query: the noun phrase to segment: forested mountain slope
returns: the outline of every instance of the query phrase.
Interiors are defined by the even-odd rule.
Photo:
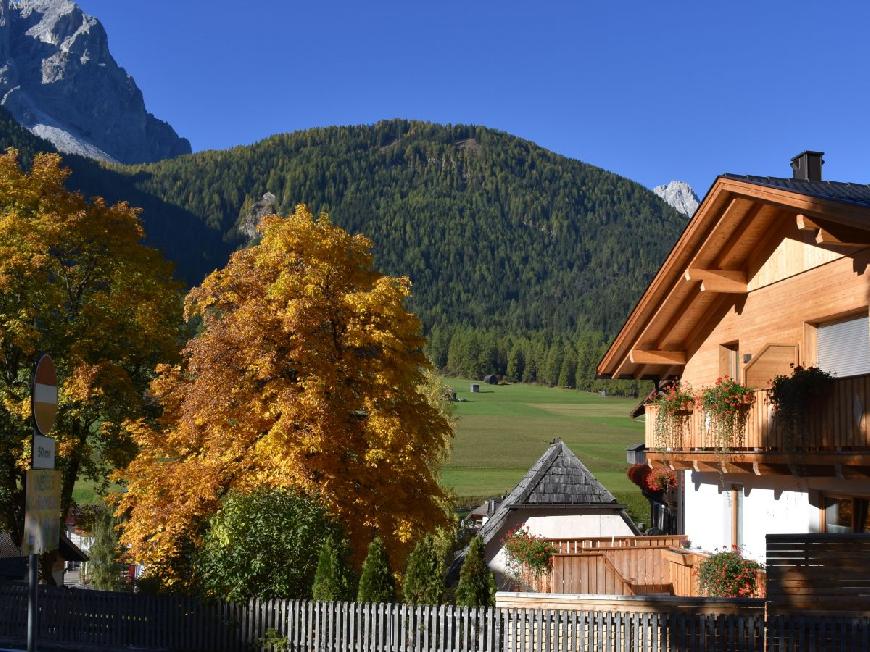
[[[290,211],[298,201],[329,212],[334,222],[354,232],[364,233],[374,241],[378,266],[388,273],[409,275],[414,283],[414,307],[428,325],[461,323],[513,332],[543,329],[560,333],[592,329],[610,333],[618,327],[686,222],[683,217],[642,186],[617,175],[553,153],[525,140],[486,128],[393,120],[366,126],[324,128],[275,136],[250,146],[201,153],[140,166],[113,168],[133,177],[136,188],[197,216],[236,247],[245,241],[236,227],[239,215],[266,192],[274,193],[280,211]]]
[[[181,278],[192,284],[225,262],[228,252],[248,242],[236,223],[265,192],[274,193],[279,211],[290,211],[299,201],[329,212],[334,222],[353,232],[365,233],[374,242],[378,266],[387,273],[409,275],[414,283],[414,307],[428,327],[463,325],[514,334],[535,331],[565,334],[595,330],[609,335],[618,327],[686,222],[683,217],[642,186],[612,173],[555,154],[519,138],[486,128],[391,120],[368,126],[323,128],[271,137],[254,145],[190,155],[146,165],[105,167],[88,159],[68,155],[65,159],[74,172],[70,184],[88,195],[101,194],[111,201],[125,199],[141,208],[149,242],[175,261]],[[18,147],[27,159],[36,151],[51,151],[51,145],[26,131],[0,109],[0,145]]]
[[[146,243],[161,250],[166,257],[175,263],[176,275],[188,284],[198,283],[206,271],[223,265],[230,250],[219,233],[207,227],[200,218],[181,207],[169,203],[139,188],[136,177],[119,170],[108,169],[92,159],[74,155],[64,155],[64,162],[73,172],[68,185],[88,196],[102,196],[110,202],[124,201],[143,209],[142,218],[146,233]],[[0,107],[0,148],[13,147],[18,150],[23,161],[28,164],[37,152],[56,152],[51,143],[33,134],[18,124],[4,108]]]

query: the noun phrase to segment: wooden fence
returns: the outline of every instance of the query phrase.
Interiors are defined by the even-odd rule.
[[[783,617],[766,622],[761,609],[721,613],[673,610],[661,602],[658,609],[640,612],[593,609],[497,609],[419,606],[387,604],[321,603],[285,600],[253,601],[246,604],[204,603],[193,599],[40,587],[40,643],[62,645],[68,649],[202,651],[287,650],[291,652],[586,652],[673,652],[698,650],[740,652],[766,649],[775,652],[794,652],[807,649],[870,650],[870,619]],[[0,587],[0,640],[21,644],[26,632],[26,590],[24,586]],[[281,646],[263,643],[269,628],[284,638]]]
[[[773,610],[780,612],[812,612],[845,611],[870,616],[870,534],[767,534],[767,547],[768,596]]]
[[[606,537],[586,539],[551,539],[558,552],[552,557],[552,572],[541,588],[543,592],[562,593],[627,595],[670,594],[680,596],[701,596],[697,566],[709,555],[685,549],[687,538],[681,535],[668,536],[632,537]],[[757,576],[757,591],[755,597],[763,597],[766,580],[763,569]]]

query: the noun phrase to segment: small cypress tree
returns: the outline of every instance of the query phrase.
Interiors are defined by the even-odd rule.
[[[91,584],[95,589],[102,590],[116,591],[122,588],[121,574],[123,567],[120,561],[120,548],[114,519],[108,511],[102,510],[95,516],[93,530],[94,540],[89,550],[89,557],[87,572]]]
[[[460,571],[460,576],[456,591],[456,604],[460,606],[477,607],[494,606],[495,581],[493,574],[487,566],[484,555],[484,546],[480,536],[475,536],[470,542],[466,556]]]
[[[403,584],[403,595],[406,602],[412,604],[421,604],[436,605],[442,603],[444,595],[445,560],[442,549],[432,535],[426,535],[416,545],[409,557]]]
[[[395,596],[395,585],[385,548],[380,537],[375,537],[369,546],[367,554],[363,565],[358,588],[357,602],[364,603],[391,602]]]
[[[349,554],[347,542],[330,534],[321,547],[312,588],[312,598],[317,601],[348,601],[353,599],[354,592],[352,572],[347,561]]]

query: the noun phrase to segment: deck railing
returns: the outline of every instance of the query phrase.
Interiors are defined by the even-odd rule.
[[[805,422],[792,434],[774,415],[774,407],[769,399],[769,390],[756,390],[754,403],[749,410],[744,436],[740,442],[730,448],[747,451],[788,452],[804,451],[809,452],[827,451],[831,452],[860,451],[870,449],[870,437],[867,430],[870,425],[870,374],[835,380],[830,394],[811,409]],[[715,450],[717,445],[703,410],[695,409],[687,418],[681,437],[674,451]],[[647,405],[645,411],[645,444],[649,450],[661,450],[664,446],[655,436],[657,406]]]

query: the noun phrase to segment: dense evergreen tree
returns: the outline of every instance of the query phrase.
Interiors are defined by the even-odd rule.
[[[360,577],[357,595],[357,602],[366,603],[392,602],[395,598],[395,584],[384,545],[380,537],[375,537],[369,546],[367,555],[364,561]]]
[[[352,601],[355,596],[355,590],[353,574],[349,564],[350,550],[346,540],[331,534],[325,540],[321,547],[312,587],[312,599],[318,601]]]
[[[475,536],[469,544],[466,556],[461,568],[459,581],[456,590],[456,604],[460,606],[475,607],[494,606],[495,581],[494,577],[487,565],[485,559],[483,542],[479,536]]]
[[[405,602],[412,604],[427,604],[432,605],[441,604],[444,596],[445,586],[444,580],[446,568],[446,561],[443,548],[433,535],[426,535],[419,540],[409,557],[402,588],[403,595]]]
[[[122,589],[122,572],[123,566],[120,562],[121,551],[115,527],[116,523],[110,512],[106,510],[101,510],[95,515],[93,527],[93,542],[88,551],[87,576],[89,584],[93,589],[112,591]]]

